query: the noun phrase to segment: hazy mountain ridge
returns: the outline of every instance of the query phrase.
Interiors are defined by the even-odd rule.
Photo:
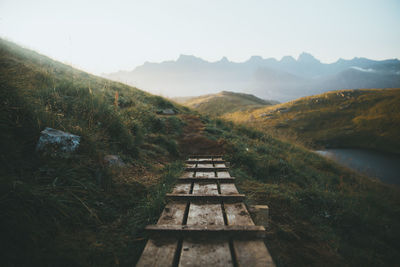
[[[263,98],[285,101],[312,94],[339,89],[378,88],[393,88],[400,87],[400,62],[397,58],[379,61],[365,58],[354,58],[350,60],[340,59],[333,63],[327,64],[321,62],[310,54],[302,53],[297,60],[290,56],[286,56],[279,60],[272,58],[263,58],[259,56],[252,56],[249,60],[240,63],[232,62],[225,57],[215,62],[208,62],[198,57],[187,55],[182,55],[175,61],[166,61],[159,63],[151,63],[147,62],[131,71],[121,71],[102,75],[108,78],[141,87],[152,92],[172,96],[182,96],[213,93],[223,90],[251,93]]]

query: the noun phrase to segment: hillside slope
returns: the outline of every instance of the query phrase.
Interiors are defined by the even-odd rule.
[[[335,91],[303,98],[283,104],[250,111],[240,112],[225,115],[225,117],[234,121],[247,123],[269,131],[275,130],[282,134],[289,134],[302,138],[305,142],[324,147],[353,147],[368,148],[396,153],[400,153],[400,89],[373,89],[363,90],[345,90]]]
[[[277,101],[267,100],[261,99],[253,95],[249,94],[230,92],[226,91],[222,91],[222,92],[215,94],[204,95],[196,97],[192,97],[174,98],[175,101],[186,106],[194,109],[209,115],[213,115],[218,116],[223,114],[232,112],[258,108],[265,106],[276,104],[278,103]]]
[[[147,238],[143,230],[145,225],[155,223],[165,203],[164,197],[182,171],[182,160],[190,153],[223,153],[231,164],[232,174],[237,177],[239,190],[248,195],[248,204],[268,204],[271,211],[266,243],[278,266],[325,266],[396,265],[398,260],[400,232],[399,190],[349,171],[301,147],[279,140],[259,131],[221,120],[214,120],[161,98],[122,84],[113,82],[82,72],[38,54],[2,40],[0,44],[0,93],[2,104],[0,108],[0,204],[1,266],[134,266]],[[61,153],[40,154],[34,150],[41,130],[48,126],[82,136],[81,143],[76,153],[65,155]],[[109,166],[103,157],[110,154],[119,156],[124,162],[124,166]],[[159,111],[166,108],[175,110],[178,114],[169,116],[159,115]]]

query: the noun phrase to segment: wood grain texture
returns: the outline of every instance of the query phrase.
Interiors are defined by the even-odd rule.
[[[191,186],[191,184],[189,183],[179,183],[181,184],[176,184],[173,189],[172,193],[175,194],[189,194]]]
[[[174,260],[176,249],[177,249],[178,241],[174,238],[164,239],[158,238],[156,239],[149,239],[139,260],[136,266],[139,267],[147,267],[172,266]]]
[[[228,171],[218,171],[217,173],[217,177],[226,178],[227,178],[231,177]]]
[[[193,195],[201,194],[202,195],[218,195],[218,188],[216,183],[206,183],[208,184],[202,183],[194,183],[193,191]]]
[[[220,186],[221,194],[226,195],[234,195],[239,193],[236,187],[233,183],[223,183],[225,184],[220,184]]]
[[[207,172],[196,172],[195,177],[216,177],[216,176],[214,171],[211,171]]]
[[[138,267],[153,266],[172,266],[178,244],[178,238],[167,238],[159,237],[156,239],[149,239],[139,260],[136,266]],[[179,203],[168,203],[162,213],[159,219],[157,224],[162,225],[170,224],[177,225],[181,225],[183,221],[185,209],[187,204]]]
[[[233,266],[229,243],[225,241],[211,240],[185,239],[183,242],[179,265],[180,266],[229,266]],[[224,225],[224,222],[221,204],[197,204],[191,203],[187,223],[189,225]]]

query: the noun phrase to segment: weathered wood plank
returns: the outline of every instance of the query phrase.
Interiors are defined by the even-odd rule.
[[[223,163],[214,163],[214,167],[219,168],[226,168],[227,166]]]
[[[233,266],[232,259],[228,242],[224,241],[210,240],[201,240],[185,239],[182,246],[182,250],[179,265],[177,266],[184,267],[202,267],[207,266],[218,267]]]
[[[172,266],[178,244],[177,238],[168,238],[160,237],[156,239],[149,239],[139,260],[136,266],[138,267],[157,266]],[[170,223],[176,225],[182,224],[187,203],[170,203],[166,205],[166,206],[158,221],[158,225],[164,225]]]
[[[231,177],[228,171],[217,171],[217,177],[223,178],[227,178]]]
[[[223,160],[204,160],[200,161],[196,160],[187,160],[186,163],[191,164],[201,163],[212,164],[216,163],[220,164],[221,163],[225,163],[225,161]]]
[[[237,202],[243,201],[245,197],[246,196],[242,194],[232,195],[212,195],[206,194],[208,195],[198,194],[195,195],[191,194],[166,194],[166,198],[170,200],[181,201],[198,201],[215,202],[219,202],[223,201],[236,203]]]
[[[197,166],[197,168],[214,168],[213,164],[205,163],[198,163]]]
[[[218,195],[218,188],[216,183],[195,183],[193,189],[193,195]]]
[[[172,225],[167,224],[163,225],[150,225],[146,226],[146,231],[153,236],[186,237],[211,238],[221,238],[225,240],[229,238],[252,239],[265,237],[265,229],[263,226],[247,225]]]
[[[197,172],[195,173],[195,177],[216,177],[215,172],[211,171],[212,172]]]
[[[182,224],[187,203],[179,203],[171,202],[166,205],[157,223],[157,225],[180,225]]]
[[[189,194],[191,186],[191,184],[189,183],[179,183],[181,184],[176,184],[173,189],[172,194]]]
[[[139,260],[135,267],[147,267],[152,266],[150,267],[167,266],[172,266],[173,264],[175,254],[178,244],[177,238],[158,238],[156,239],[149,239]]]
[[[236,203],[234,204],[224,203],[225,212],[227,217],[227,221],[228,225],[254,225],[254,223],[251,218],[251,217],[244,204],[245,203]]]
[[[238,266],[255,266],[259,267],[264,266],[275,266],[273,261],[267,248],[262,240],[255,240],[251,241],[243,240],[233,240],[233,246]],[[230,204],[224,203],[224,206],[227,217],[227,221],[228,225],[254,225],[250,215],[243,203]]]
[[[227,171],[230,169],[226,167],[203,167],[205,168],[201,167],[193,167],[191,168],[185,168],[185,171],[203,172],[212,171]]]
[[[223,183],[225,184],[220,184],[220,186],[221,194],[226,195],[234,195],[239,193],[236,187],[233,183]]]
[[[230,183],[234,182],[235,178],[233,177],[228,178],[210,177],[182,177],[177,180],[180,182],[215,182],[226,183]]]
[[[187,220],[187,225],[224,225],[224,221],[223,216],[221,204],[201,204],[191,203]]]
[[[190,239],[186,238],[183,242],[179,265],[180,266],[229,266],[233,266],[229,245],[227,241]],[[187,225],[224,225],[222,209],[220,204],[194,204],[192,203],[189,210]]]

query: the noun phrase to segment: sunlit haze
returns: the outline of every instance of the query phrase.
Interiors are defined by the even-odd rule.
[[[35,1],[1,0],[0,5],[0,36],[7,39],[66,63],[96,74],[121,70],[131,70],[147,61],[154,62],[177,59],[180,54],[194,55],[209,61],[216,61],[225,55],[230,61],[241,62],[254,55],[278,58],[287,55],[297,56],[304,51],[312,54],[323,62],[333,62],[340,58],[367,57],[373,59],[400,58],[400,1],[395,0],[375,1],[247,1],[179,1],[175,0],[165,1]]]

